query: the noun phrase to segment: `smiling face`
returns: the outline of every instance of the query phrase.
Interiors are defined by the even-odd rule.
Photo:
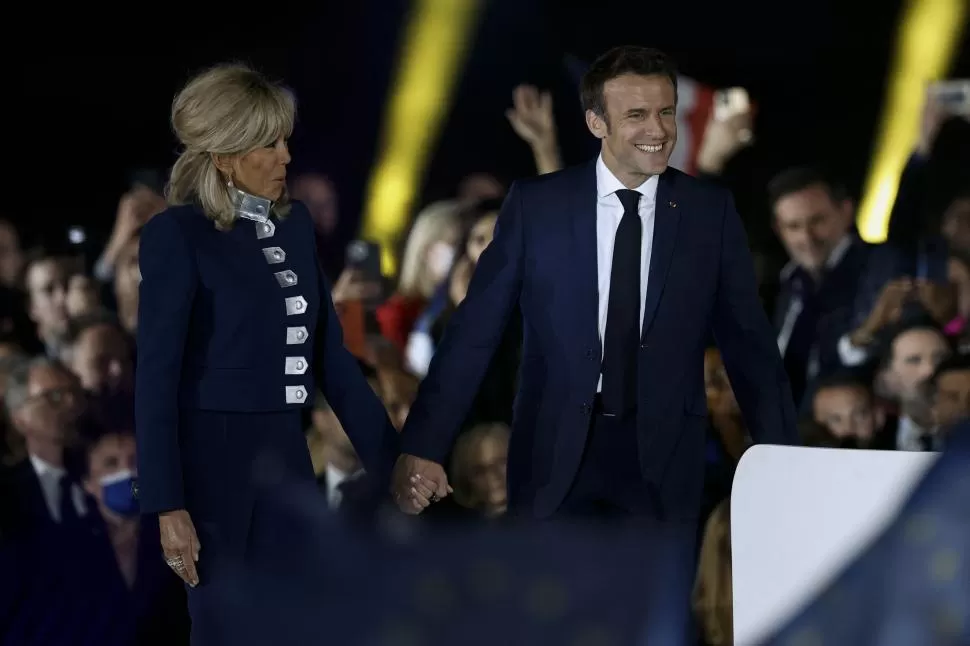
[[[602,141],[602,154],[605,164],[628,189],[637,187],[650,177],[665,172],[677,139],[676,108],[676,93],[672,81],[665,75],[641,75],[627,74],[608,80],[603,87],[605,114],[600,115],[592,110],[587,110],[586,119],[590,131]]]

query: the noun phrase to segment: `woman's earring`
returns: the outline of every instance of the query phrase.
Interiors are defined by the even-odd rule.
[[[230,174],[227,178],[227,187],[231,189],[235,187],[234,186],[233,180],[231,175]]]

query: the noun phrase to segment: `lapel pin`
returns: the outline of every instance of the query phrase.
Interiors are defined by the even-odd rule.
[[[673,201],[669,201],[668,204],[670,208],[677,208],[677,203]]]

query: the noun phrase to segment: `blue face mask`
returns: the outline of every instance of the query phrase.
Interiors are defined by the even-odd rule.
[[[103,504],[113,512],[124,517],[133,517],[138,515],[139,507],[132,488],[134,477],[131,471],[123,470],[107,476],[101,479]]]

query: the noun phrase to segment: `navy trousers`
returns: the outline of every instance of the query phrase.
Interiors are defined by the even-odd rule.
[[[641,535],[644,548],[643,560],[630,566],[642,568],[645,599],[643,628],[635,644],[689,645],[694,642],[691,615],[691,594],[696,568],[696,552],[697,520],[665,520],[657,502],[657,497],[643,477],[639,462],[639,451],[635,416],[619,417],[595,413],[592,418],[584,454],[576,477],[554,519],[601,527],[603,549],[608,549],[611,535],[616,541],[627,540],[630,532]]]

